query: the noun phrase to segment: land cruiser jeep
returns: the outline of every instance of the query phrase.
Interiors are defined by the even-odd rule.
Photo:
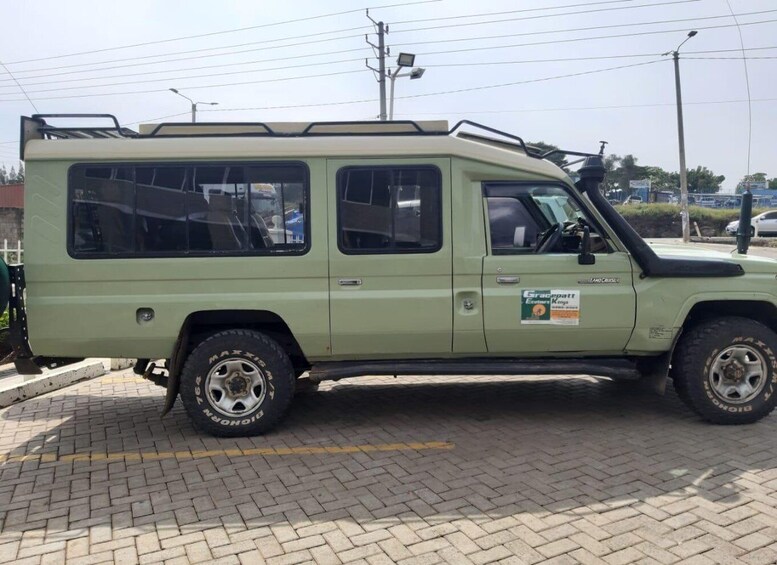
[[[20,372],[40,372],[40,367],[83,357],[137,358],[136,372],[167,388],[165,413],[179,396],[195,425],[212,434],[226,436],[256,435],[274,427],[286,412],[298,387],[313,387],[322,380],[369,375],[463,375],[585,374],[614,379],[642,380],[662,392],[668,377],[688,406],[713,424],[747,424],[769,415],[777,400],[777,261],[746,256],[747,231],[737,252],[725,255],[678,245],[651,245],[642,240],[605,199],[599,187],[605,175],[601,154],[563,152],[582,158],[575,180],[516,136],[465,121],[450,129],[445,122],[159,124],[128,131],[111,116],[36,115],[22,118],[21,152],[27,167],[25,194],[25,264],[9,266],[11,330]],[[108,126],[94,126],[97,117],[111,120]]]

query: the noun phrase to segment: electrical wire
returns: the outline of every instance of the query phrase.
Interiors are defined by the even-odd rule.
[[[11,65],[70,57],[139,47],[185,40],[233,33],[308,21],[360,12],[366,9],[377,9],[399,7],[437,2],[443,0],[415,0],[417,1],[381,5],[372,7],[367,6],[349,10],[294,19],[220,31],[166,39],[112,47],[104,48],[32,59],[13,61],[6,64]]]
[[[12,78],[18,87],[24,95],[26,100],[32,105],[36,113],[40,113],[37,107],[28,94],[24,87],[19,83],[11,72],[1,60],[0,64],[8,75]]]
[[[448,54],[509,48],[555,44],[618,38],[627,38],[639,36],[654,35],[672,33],[685,32],[688,30],[684,28],[682,29],[660,30],[596,36],[591,37],[573,38],[565,39],[561,38],[545,41],[492,46],[463,48],[460,49],[441,51],[417,52],[416,55],[429,55]],[[694,28],[700,30],[719,29],[735,27],[735,24],[722,24],[715,26],[698,26]],[[767,20],[747,23],[742,25],[753,25],[777,22],[777,19]]]
[[[722,16],[713,16],[663,20],[644,22],[622,23],[598,26],[590,26],[579,28],[575,28],[560,30],[549,30],[530,32],[504,34],[471,38],[457,38],[442,40],[434,40],[406,43],[393,44],[392,46],[422,45],[429,44],[452,43],[467,41],[493,39],[500,39],[525,36],[542,35],[553,33],[567,33],[637,26],[663,24],[726,18],[732,17],[729,15]],[[703,27],[696,27],[696,29],[714,29],[728,27],[735,27],[737,24],[728,24],[724,25]],[[768,12],[771,13],[777,12],[777,8],[760,12],[744,13],[738,15],[750,15],[764,13]],[[750,22],[740,25],[752,25],[760,23],[768,23],[777,21],[776,19],[757,22]],[[637,33],[628,35],[648,34],[648,32]]]
[[[440,29],[444,29],[500,23],[548,18],[571,15],[589,14],[593,13],[642,8],[662,7],[668,5],[682,4],[701,1],[699,0],[671,0],[666,2],[628,6],[611,7],[570,12],[562,14],[545,14],[512,18],[503,18],[495,20],[490,20],[478,22],[469,22],[457,24],[448,24],[401,30],[392,30],[391,34],[433,30]],[[731,17],[729,16],[719,16],[722,17]],[[767,10],[770,11],[777,11],[777,10]]]
[[[747,96],[749,101],[751,98],[751,93],[750,84],[747,61],[742,32],[737,16],[734,12],[731,5],[730,0],[726,0],[726,2],[732,17],[736,25],[739,37],[743,60]],[[748,107],[748,131],[747,166],[747,175],[750,175],[751,156],[752,136],[752,106],[749,102]]]
[[[269,83],[314,78],[318,78],[366,72],[367,68],[363,69],[329,73],[325,73],[310,75],[248,81],[210,85],[190,86],[179,87],[182,89],[193,90],[205,88],[219,88],[231,86],[240,86],[252,84]],[[144,94],[166,92],[170,89],[159,89],[123,92],[99,93],[46,97],[37,97],[36,100],[57,100],[79,98],[89,98],[107,96]],[[0,99],[0,102],[14,102],[21,101],[24,99]]]
[[[539,35],[551,33],[574,32],[601,29],[618,28],[627,25],[631,26],[652,25],[685,21],[693,21],[719,18],[728,16],[712,16],[700,18],[692,18],[677,20],[665,20],[650,22],[639,22],[631,24],[619,24],[581,28],[533,32],[477,38],[460,38],[445,40],[418,42],[414,44],[444,43],[475,40],[522,36]],[[81,87],[77,86],[35,90],[31,93],[41,93],[59,91],[77,90],[81,89],[116,86],[122,86],[128,84],[134,84],[158,82],[164,81],[166,79],[151,79],[142,81],[130,81],[102,84],[94,84]],[[199,78],[213,76],[224,76],[242,73],[238,72],[226,72],[222,73],[169,78],[169,80],[185,80],[191,78]],[[577,38],[556,40],[560,42],[580,41],[591,39],[598,39],[603,37],[594,38]],[[330,52],[330,54],[346,52],[361,51],[365,48],[360,48]],[[642,35],[652,33],[667,33],[667,31],[660,30],[655,32],[637,32],[629,35]],[[760,12],[743,13],[739,15],[750,15],[768,12],[777,12],[777,9]],[[452,52],[457,52],[469,50],[476,50],[485,48],[471,48]],[[431,52],[423,54],[440,54],[446,52]],[[46,81],[45,84],[55,84],[56,80],[51,82]],[[510,46],[496,46],[493,48],[505,48]],[[732,24],[714,27],[731,27]],[[768,22],[752,22],[748,25]],[[219,56],[217,55],[206,55],[201,57]],[[710,29],[710,27],[702,27],[698,29]],[[307,57],[300,55],[292,58]],[[280,60],[287,60],[291,58],[280,58]],[[96,80],[94,79],[79,79],[83,80]],[[0,98],[0,102],[7,101]],[[531,43],[522,45],[534,45]],[[5,86],[0,84],[0,88]],[[257,72],[261,70],[250,72]]]
[[[364,29],[365,26],[354,27],[311,34],[223,46],[182,51],[110,60],[88,63],[83,63],[61,66],[23,70],[18,70],[17,73],[31,73],[49,70],[56,70],[83,67],[91,67],[86,72],[120,68],[124,66],[116,66],[93,69],[94,65],[101,65],[120,62],[144,60],[154,58],[195,53],[270,43],[295,39],[306,38]],[[602,11],[662,6],[668,4],[674,4],[701,1],[699,0],[674,0],[663,3],[621,7],[543,15],[516,19],[530,19],[542,17],[557,17]],[[351,38],[362,37],[360,34],[306,41],[269,47],[264,49],[274,49],[342,40]],[[215,57],[252,52],[259,49],[250,49],[246,50],[223,53],[215,53],[194,58]],[[158,64],[186,60],[190,58],[180,58],[176,59],[167,59],[160,61],[151,61],[146,64]],[[494,20],[487,22],[474,22],[463,24],[456,24],[461,26],[478,25],[486,23],[499,23],[503,20]],[[391,33],[400,33],[406,31],[419,31],[435,29],[448,26],[440,26],[436,27],[422,28],[410,30],[402,30]],[[31,77],[22,77],[23,79],[32,78],[38,78],[46,75],[38,75]],[[591,5],[610,2],[592,2]],[[638,23],[628,25],[644,25]],[[664,22],[648,22],[652,23],[666,23]],[[582,28],[586,29],[599,29],[597,28]],[[139,66],[135,64],[125,66]],[[565,30],[569,31],[579,31],[577,30]]]

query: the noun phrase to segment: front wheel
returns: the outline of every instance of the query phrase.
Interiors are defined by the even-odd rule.
[[[671,374],[675,388],[682,400],[705,420],[718,424],[744,424],[753,423],[767,416],[777,405],[777,334],[769,328],[754,320],[737,317],[722,317],[699,324],[684,334],[673,357]]]
[[[180,395],[187,413],[197,427],[213,435],[223,437],[251,436],[260,434],[272,429],[285,414],[294,395],[295,383],[293,367],[286,353],[274,340],[256,331],[235,329],[219,332],[200,343],[188,357],[181,375]]]

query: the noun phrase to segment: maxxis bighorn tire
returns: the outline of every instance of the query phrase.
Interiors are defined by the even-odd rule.
[[[777,334],[766,326],[754,320],[740,317],[720,317],[698,324],[684,333],[673,355],[671,375],[677,395],[693,410],[707,421],[718,424],[746,424],[753,423],[765,417],[774,410],[777,400]],[[753,391],[740,397],[738,387],[752,373],[751,380],[748,384]],[[744,360],[738,364],[730,362],[738,360],[737,354]],[[755,373],[762,372],[760,379]]]
[[[187,358],[181,374],[180,395],[186,410],[196,427],[214,436],[227,437],[253,436],[266,432],[273,428],[285,414],[294,395],[295,387],[294,370],[288,356],[278,343],[260,332],[250,330],[234,329],[219,332],[201,342]]]

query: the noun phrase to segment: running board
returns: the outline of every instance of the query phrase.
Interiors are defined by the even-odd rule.
[[[309,373],[311,380],[316,382],[369,375],[541,375],[588,375],[627,380],[635,380],[641,377],[635,360],[620,358],[585,358],[519,359],[498,358],[488,359],[432,359],[397,361],[370,361],[324,362],[314,364]]]

